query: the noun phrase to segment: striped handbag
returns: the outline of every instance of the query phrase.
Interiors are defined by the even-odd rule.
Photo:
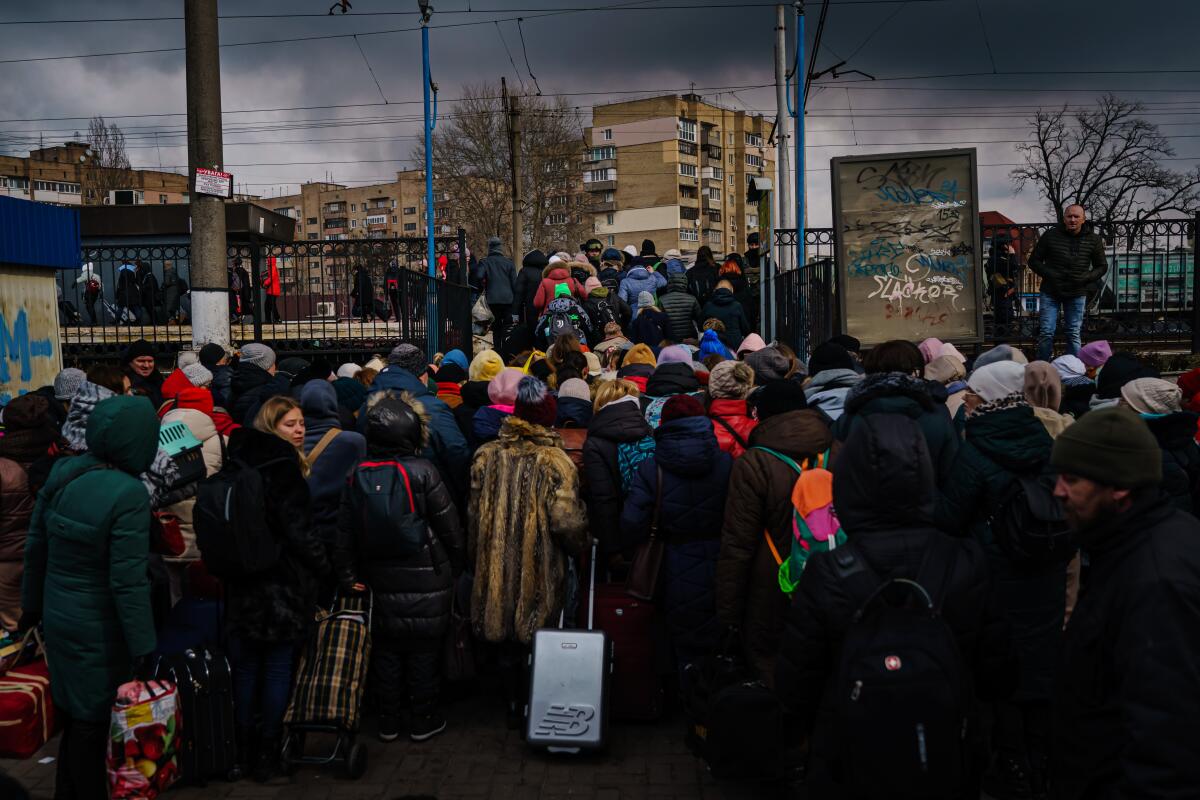
[[[316,627],[299,660],[294,687],[284,720],[288,725],[334,725],[350,732],[356,731],[369,662],[370,650],[371,599],[368,593],[335,600],[333,609],[318,613]]]

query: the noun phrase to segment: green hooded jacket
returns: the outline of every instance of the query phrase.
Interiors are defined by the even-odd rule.
[[[87,423],[88,453],[58,461],[38,497],[26,544],[22,599],[24,610],[43,616],[54,703],[74,719],[101,722],[108,720],[117,687],[131,678],[133,658],[153,652],[156,642],[147,569],[149,546],[150,503],[147,490],[137,476],[149,467],[157,451],[159,422],[152,405],[146,398],[117,396],[98,403]]]

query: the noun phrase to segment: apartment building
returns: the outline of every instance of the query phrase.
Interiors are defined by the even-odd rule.
[[[163,171],[134,169],[123,171],[104,170],[101,176],[91,162],[92,151],[89,143],[69,141],[61,145],[32,150],[28,157],[0,156],[0,195],[66,206],[168,204],[188,202],[188,176]]]
[[[704,101],[698,94],[681,95],[671,95],[597,106],[593,110],[592,127],[585,131],[584,188],[594,196],[595,234],[606,244],[618,247],[652,239],[659,253],[674,247],[688,254],[707,244],[717,254],[744,249],[746,234],[760,230],[756,207],[746,204],[747,178],[774,176],[774,151],[765,146],[773,120]]]

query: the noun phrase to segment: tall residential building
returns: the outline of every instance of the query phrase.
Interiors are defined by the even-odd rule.
[[[0,156],[0,195],[61,205],[118,205],[173,204],[188,202],[188,176],[168,172],[141,169],[117,170],[98,168],[91,163],[92,152],[90,143],[69,141],[63,144],[34,150],[26,157]]]
[[[620,247],[651,238],[660,254],[673,247],[689,253],[708,244],[717,254],[744,249],[746,234],[760,230],[756,207],[746,204],[747,178],[774,176],[774,153],[764,145],[772,124],[770,119],[709,103],[693,93],[681,96],[671,95],[594,107],[592,125],[585,133],[587,148],[584,167],[584,187],[595,196],[595,233],[605,244]]]

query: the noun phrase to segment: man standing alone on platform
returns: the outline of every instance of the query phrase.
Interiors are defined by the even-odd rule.
[[[1089,286],[1101,280],[1108,270],[1102,238],[1089,227],[1085,233],[1085,209],[1075,203],[1064,210],[1062,223],[1043,233],[1029,259],[1030,269],[1042,279],[1040,293],[1040,320],[1037,360],[1051,361],[1054,338],[1061,304],[1068,341],[1067,354],[1076,355],[1081,347],[1081,329]]]

